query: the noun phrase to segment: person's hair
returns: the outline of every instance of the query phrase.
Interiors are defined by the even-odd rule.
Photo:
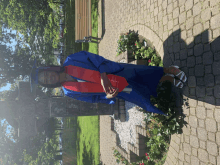
[[[57,73],[57,74],[62,73],[66,70],[65,69],[63,66],[59,66],[51,65],[46,67],[51,67],[47,69],[40,69],[38,73],[38,76],[41,72],[46,71],[53,71]],[[39,75],[38,77],[38,84],[44,87],[49,88],[55,88],[63,86],[62,85],[60,82],[53,84],[45,84],[39,81]]]

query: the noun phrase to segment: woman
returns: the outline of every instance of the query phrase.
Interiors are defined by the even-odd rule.
[[[62,87],[66,96],[79,100],[94,103],[99,103],[114,104],[116,100],[115,97],[131,102],[141,107],[147,111],[160,114],[166,115],[150,103],[150,94],[157,98],[157,94],[156,90],[157,86],[160,82],[169,81],[179,88],[183,87],[183,82],[185,82],[187,78],[184,72],[180,71],[177,66],[172,66],[168,68],[159,67],[153,66],[137,65],[121,63],[117,63],[106,59],[98,55],[84,51],[83,51],[69,55],[64,63],[63,67],[58,66],[50,67],[40,67],[34,71],[35,76],[31,76],[34,81],[45,87],[51,88]],[[129,93],[127,93],[122,91],[125,87],[133,90]],[[117,81],[113,81],[113,78],[108,76],[115,76]],[[78,83],[82,81],[85,83]]]

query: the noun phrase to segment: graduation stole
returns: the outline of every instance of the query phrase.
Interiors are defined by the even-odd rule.
[[[102,85],[101,84],[101,75],[99,71],[98,71],[87,69],[84,68],[71,65],[67,65],[69,66],[65,66],[65,73],[66,73],[74,77],[84,80],[88,81],[90,82],[63,82],[62,85],[65,88],[73,91],[87,93],[100,93],[105,92]],[[123,77],[111,74],[108,74],[107,76],[111,83],[113,87],[115,87],[119,89],[119,92],[121,92],[125,87],[129,85],[127,82],[127,80]]]

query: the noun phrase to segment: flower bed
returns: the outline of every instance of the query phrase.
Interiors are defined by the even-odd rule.
[[[179,134],[182,133],[182,126],[187,123],[176,113],[175,108],[176,106],[175,101],[176,103],[175,97],[173,93],[171,93],[171,83],[166,81],[158,84],[157,90],[158,98],[151,96],[151,103],[169,116],[165,116],[157,114],[149,113],[141,108],[139,110],[143,112],[143,113],[147,113],[147,117],[145,120],[146,124],[147,136],[145,141],[146,147],[146,153],[144,157],[139,157],[137,162],[130,163],[124,158],[120,154],[117,150],[114,150],[114,156],[116,157],[118,164],[120,161],[124,164],[128,165],[134,165],[138,164],[142,165],[155,164],[160,165],[165,162],[171,135],[177,133]],[[148,61],[148,66],[156,66],[163,67],[163,62],[160,57],[152,46],[153,45],[147,44],[147,39],[143,39],[140,43],[139,35],[133,31],[129,31],[129,32],[125,34],[120,36],[120,39],[116,42],[118,42],[117,57],[123,52],[128,51],[132,52],[132,57],[135,59],[144,59]]]

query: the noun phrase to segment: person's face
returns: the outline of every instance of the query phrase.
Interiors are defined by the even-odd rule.
[[[59,82],[59,74],[55,73],[57,72],[51,71],[44,71],[40,73],[39,72],[38,78],[39,76],[39,81],[44,84],[54,84]]]

